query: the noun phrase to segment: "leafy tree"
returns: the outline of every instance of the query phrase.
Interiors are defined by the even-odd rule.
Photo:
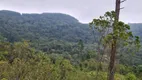
[[[103,42],[105,42],[102,44],[106,44],[112,48],[110,50],[115,47],[115,49],[117,45],[120,44],[121,41],[121,44],[127,44],[133,42],[135,42],[135,46],[136,44],[139,49],[140,45],[139,37],[135,36],[135,37],[133,36],[131,31],[129,31],[130,29],[129,25],[126,24],[120,21],[119,22],[115,22],[115,12],[113,11],[111,12],[107,12],[103,15],[105,16],[100,16],[100,18],[98,19],[93,19],[93,20],[90,24],[90,26],[95,27],[100,31],[104,30],[105,29],[104,33],[106,33],[106,34],[102,36],[106,36],[103,38]],[[114,68],[111,70],[110,70],[109,74],[114,74],[115,70],[114,72]],[[112,67],[113,63],[111,63],[113,61],[110,61],[110,63],[109,69],[113,67],[113,65]],[[115,58],[115,56],[114,56],[111,54],[110,53],[110,58],[112,58],[112,56],[114,60]],[[108,34],[107,31],[109,30],[110,30]],[[134,37],[135,41],[133,39]],[[114,51],[109,51],[112,52]]]

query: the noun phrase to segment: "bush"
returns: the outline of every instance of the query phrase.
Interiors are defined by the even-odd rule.
[[[137,80],[136,76],[134,74],[130,73],[129,72],[126,76],[126,80]]]
[[[119,74],[115,74],[115,80],[125,80],[125,77],[124,76]]]

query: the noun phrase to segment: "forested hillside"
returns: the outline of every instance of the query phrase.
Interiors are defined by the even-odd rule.
[[[2,10],[0,13],[0,70],[0,79],[5,80],[28,80],[26,79],[33,80],[40,80],[38,79],[45,80],[94,80],[97,74],[99,76],[98,80],[106,80],[107,77],[108,55],[106,54],[102,56],[103,60],[101,65],[97,62],[98,56],[103,54],[98,55],[97,52],[99,44],[99,39],[100,35],[98,31],[94,28],[89,28],[89,24],[85,24],[81,23],[73,17],[69,15],[58,13],[53,13],[31,14],[21,14],[17,12],[11,11]],[[131,80],[130,77],[133,80],[141,79],[140,74],[142,74],[142,60],[141,47],[139,52],[131,51],[131,49],[135,49],[135,45],[131,45],[124,48],[120,48],[119,51],[120,53],[116,56],[120,58],[117,61],[121,63],[117,65],[118,69],[116,69],[117,72],[115,78],[119,80]],[[135,35],[140,36],[140,40],[142,40],[142,34],[141,36],[142,28],[142,24],[135,24],[129,23],[131,30]],[[100,73],[97,73],[98,68],[101,70]]]
[[[139,36],[142,41],[142,33],[141,35],[142,31],[142,23],[129,23],[129,24],[131,27],[131,29],[134,34]]]
[[[2,10],[1,12],[0,10],[0,33],[4,40],[7,41],[14,43],[12,42],[17,42],[21,41],[26,40],[30,42],[31,46],[39,50],[41,50],[48,53],[54,53],[61,54],[64,52],[71,55],[79,53],[75,53],[79,51],[79,45],[82,44],[84,51],[95,50],[92,48],[94,48],[98,45],[94,43],[97,43],[99,36],[97,30],[93,29],[90,28],[88,24],[83,24],[73,17],[65,14],[57,13],[51,13],[33,14],[21,14],[17,12],[11,11]],[[142,24],[130,24],[132,23],[128,24],[131,26],[131,31],[136,35],[140,36],[140,40],[142,38],[141,34],[142,28],[141,29]],[[140,64],[141,59],[137,61]],[[83,52],[86,53],[88,52]]]
[[[49,39],[62,40],[72,42],[76,42],[80,40],[82,40],[85,42],[90,42],[88,41],[92,39],[91,38],[89,28],[87,24],[82,24],[78,22],[78,20],[70,16],[65,14],[55,13],[51,13],[33,14],[21,14],[16,12],[6,11],[0,11],[0,19],[1,27],[0,31],[3,36],[7,38],[7,40],[11,42],[18,41],[22,40],[22,39],[34,41],[39,40],[45,40]]]
[[[7,41],[12,42],[26,40],[40,44],[43,42],[50,40],[50,42],[55,40],[60,41],[70,42],[75,43],[79,42],[81,39],[83,42],[84,43],[91,43],[97,40],[94,39],[98,37],[97,31],[90,29],[88,24],[83,24],[73,17],[69,15],[58,13],[51,13],[33,14],[21,14],[17,12],[11,11],[3,10],[1,11],[0,12],[0,32],[1,36],[5,37]],[[142,24],[131,24],[130,22],[131,29],[134,34],[137,35],[141,36],[141,26]]]

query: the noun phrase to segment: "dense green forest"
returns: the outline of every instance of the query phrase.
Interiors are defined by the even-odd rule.
[[[107,54],[103,54],[99,55],[98,54],[99,39],[101,35],[95,28],[89,28],[89,24],[85,24],[81,23],[73,17],[69,15],[58,13],[53,13],[31,14],[21,14],[17,12],[4,10],[0,12],[0,79],[3,80],[97,80],[106,80],[107,76],[109,59]],[[134,45],[129,45],[124,48],[120,48],[117,55],[117,62],[120,64],[116,64],[116,71],[115,80],[142,80],[142,53],[141,55],[142,49],[140,48],[138,52]],[[142,29],[142,23],[129,23],[131,30],[135,35],[139,36],[142,42],[142,37],[141,33]],[[101,62],[98,57],[102,56]]]

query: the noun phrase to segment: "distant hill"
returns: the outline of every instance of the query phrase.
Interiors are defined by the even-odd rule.
[[[24,40],[29,40],[34,43],[35,43],[36,46],[39,46],[39,44],[44,45],[44,46],[50,42],[50,43],[53,42],[52,45],[54,42],[59,43],[66,43],[64,42],[76,43],[81,40],[84,42],[82,43],[92,43],[94,40],[94,36],[98,36],[96,31],[94,34],[90,28],[89,28],[88,24],[83,24],[78,21],[78,20],[71,16],[66,14],[56,13],[51,13],[33,14],[21,14],[17,12],[4,10],[1,10],[0,13],[0,33],[3,37],[7,38],[7,41],[12,42]],[[133,32],[133,33],[142,37],[141,33],[142,31],[142,24],[134,24],[130,23],[131,29]]]
[[[37,40],[45,40],[50,39],[63,40],[71,42],[76,42],[80,40],[82,40],[85,42],[89,42],[89,41],[91,38],[91,32],[87,24],[83,24],[78,22],[78,20],[73,17],[69,15],[58,13],[51,13],[33,14],[21,14],[17,12],[3,10],[1,11],[0,12],[0,31],[3,36],[7,38],[7,40],[11,42],[18,41],[22,40],[22,39],[34,41]]]
[[[131,28],[131,32],[132,30],[133,34],[139,36],[142,41],[142,23],[129,23],[129,24]]]
[[[78,21],[78,20],[71,16],[66,14],[56,13],[52,13],[32,14],[21,14],[17,12],[11,11],[3,10],[1,11],[0,12],[0,38],[2,41],[3,37],[5,41],[6,39],[10,42],[15,42],[25,40],[27,40],[31,42],[31,46],[35,48],[37,49],[35,50],[41,50],[47,53],[57,55],[61,55],[67,58],[71,58],[71,56],[73,60],[71,61],[78,61],[75,59],[77,59],[82,56],[84,57],[81,59],[85,60],[88,56],[90,50],[94,50],[97,45],[96,46],[93,42],[97,39],[98,39],[99,34],[97,34],[97,31],[93,31],[90,29],[88,24],[83,24]],[[131,27],[132,32],[136,35],[140,36],[141,41],[142,39],[142,23],[129,23],[129,24]],[[141,56],[142,56],[140,53],[136,53],[138,54],[134,57],[133,57],[136,64],[141,64],[142,59]],[[130,54],[124,54],[124,57],[122,57],[121,62],[124,64],[128,62],[126,61],[130,61],[131,58],[128,58],[132,55]],[[83,51],[81,54],[81,49],[83,49]],[[128,52],[123,52],[126,53]]]

